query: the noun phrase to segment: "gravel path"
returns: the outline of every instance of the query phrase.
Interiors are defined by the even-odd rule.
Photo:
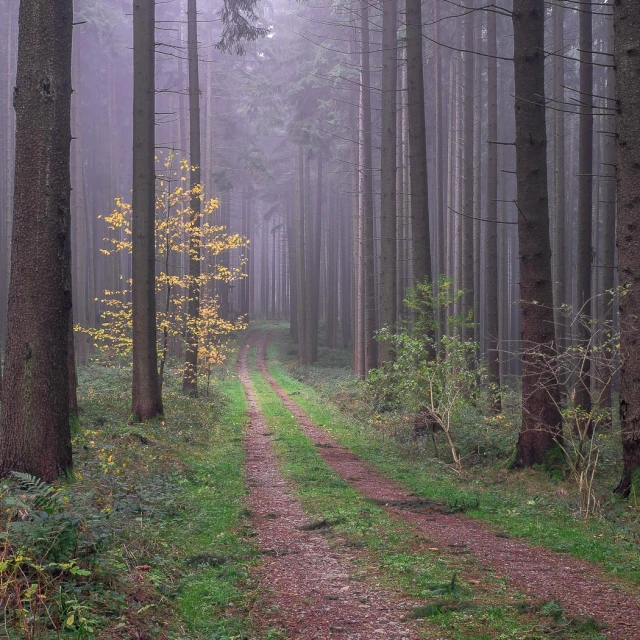
[[[407,601],[388,591],[371,589],[350,576],[355,556],[331,548],[321,533],[299,530],[307,523],[302,508],[278,470],[277,460],[272,447],[272,437],[261,414],[247,368],[247,345],[240,354],[238,372],[244,385],[249,405],[250,422],[245,437],[246,461],[245,477],[250,490],[249,504],[252,515],[252,523],[263,558],[254,577],[258,579],[262,592],[256,612],[261,628],[276,627],[285,629],[288,638],[310,640],[338,639],[359,640],[387,639],[392,640],[413,640],[419,637],[413,623],[402,621],[403,616],[417,603]]]

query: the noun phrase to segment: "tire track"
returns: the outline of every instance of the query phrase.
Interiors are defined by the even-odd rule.
[[[288,638],[310,640],[342,639],[347,640],[371,640],[377,638],[393,640],[413,640],[419,637],[413,624],[400,620],[416,603],[405,601],[386,591],[374,591],[349,576],[350,559],[356,556],[333,550],[321,534],[299,530],[306,522],[302,507],[292,493],[291,488],[280,474],[269,431],[259,407],[256,393],[248,374],[247,359],[249,344],[243,347],[238,362],[238,374],[245,388],[249,409],[250,422],[245,433],[245,478],[250,489],[249,504],[252,515],[252,526],[257,534],[258,545],[263,557],[255,576],[262,588],[261,600],[255,613],[262,628],[277,626],[285,629]]]

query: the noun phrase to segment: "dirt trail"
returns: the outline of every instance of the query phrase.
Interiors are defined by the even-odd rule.
[[[271,437],[259,408],[256,395],[248,375],[247,362],[247,345],[240,354],[238,372],[248,398],[250,421],[245,437],[246,463],[245,477],[250,489],[249,503],[252,514],[252,527],[257,532],[258,546],[264,557],[255,576],[264,590],[257,614],[263,627],[275,626],[286,629],[288,638],[310,640],[340,639],[357,640],[387,639],[392,640],[413,640],[419,637],[411,622],[401,622],[402,617],[417,603],[399,600],[394,594],[384,591],[373,591],[349,576],[351,556],[331,548],[321,533],[299,530],[307,523],[302,508],[278,470],[277,460],[272,448]]]
[[[458,514],[444,514],[420,504],[419,510],[411,510],[412,503],[416,503],[416,496],[366,465],[362,460],[340,444],[323,429],[317,427],[302,408],[288,396],[268,372],[265,358],[266,337],[262,337],[258,364],[260,371],[287,408],[295,417],[303,431],[317,447],[325,461],[347,482],[367,497],[383,503],[405,502],[404,507],[386,506],[398,517],[414,525],[434,543],[444,548],[464,550],[473,554],[483,566],[507,578],[517,589],[533,598],[552,600],[561,604],[569,614],[591,617],[606,625],[608,637],[617,640],[640,640],[640,591],[632,586],[621,587],[603,574],[602,569],[588,562],[530,545],[522,540],[499,537],[482,523]]]

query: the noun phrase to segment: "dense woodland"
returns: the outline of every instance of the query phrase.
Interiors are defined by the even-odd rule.
[[[136,423],[162,416],[165,379],[178,375],[186,397],[203,397],[249,323],[287,323],[299,366],[312,366],[326,350],[350,354],[353,376],[361,381],[372,412],[408,420],[415,439],[440,437],[457,472],[463,468],[455,425],[466,410],[486,421],[500,420],[505,407],[517,407],[512,470],[567,460],[588,501],[600,451],[595,439],[604,432],[622,440],[616,495],[636,496],[640,466],[640,247],[640,3],[524,0],[509,2],[392,0],[319,3],[243,0],[0,0],[0,346],[2,353],[0,477],[19,471],[49,482],[72,469],[72,425],[83,418],[76,391],[78,372],[93,364],[132,370],[130,411]]]

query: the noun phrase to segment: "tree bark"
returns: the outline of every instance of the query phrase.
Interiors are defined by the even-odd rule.
[[[638,356],[639,342],[638,323],[640,319],[640,243],[638,239],[638,222],[640,218],[640,199],[637,194],[640,181],[640,120],[638,116],[638,106],[640,102],[640,59],[637,36],[640,32],[640,4],[632,0],[619,0],[614,5],[614,48],[615,90],[617,111],[616,124],[617,146],[617,229],[618,269],[621,289],[620,312],[620,343],[622,363],[620,397],[620,412],[623,452],[623,471],[621,480],[615,491],[620,495],[629,496],[632,486],[639,487],[638,471],[640,465],[640,360]]]
[[[564,103],[565,65],[564,58],[558,55],[553,57],[553,80],[555,108],[552,115],[554,130],[554,179],[553,210],[554,214],[553,237],[553,254],[554,308],[556,341],[558,349],[564,349],[567,331],[566,314],[562,311],[562,307],[566,302],[566,290],[565,281],[566,263],[565,256],[566,252],[565,241],[566,234],[565,179],[565,124]],[[552,7],[554,51],[560,52],[564,51],[564,8],[558,3]]]
[[[201,251],[199,233],[201,222],[201,201],[199,190],[201,183],[201,147],[200,96],[198,43],[197,0],[188,0],[187,8],[188,14],[188,44],[189,106],[189,122],[190,126],[189,137],[190,188],[192,193],[190,201],[190,223],[194,229],[189,238],[189,278],[185,348],[185,359],[183,381],[183,393],[194,397],[198,395],[197,375],[198,371],[198,327],[200,311],[200,301]]]
[[[463,291],[461,311],[464,317],[473,319],[474,293],[474,235],[473,231],[474,223],[474,159],[473,155],[474,139],[474,63],[473,56],[468,52],[474,49],[473,24],[474,14],[472,10],[471,0],[467,0],[466,6],[467,10],[464,42],[464,46],[468,51],[463,54],[464,71],[463,84],[463,103],[464,115],[462,149],[462,168],[463,172],[462,183],[462,216],[459,222],[461,229],[461,251],[462,265],[461,282],[456,283]],[[465,340],[473,340],[473,328],[467,326],[466,321],[463,326],[462,335]]]
[[[155,281],[155,0],[135,0],[133,6],[134,40],[133,176],[132,235],[133,280],[132,289],[133,361],[132,408],[134,416],[143,421],[163,413],[158,372]]]
[[[487,118],[488,124],[487,177],[486,200],[487,221],[486,242],[486,302],[487,306],[486,323],[487,349],[487,366],[489,382],[498,389],[500,385],[499,324],[498,283],[498,149],[495,143],[498,139],[498,92],[497,69],[497,26],[496,13],[490,10],[487,14],[488,60],[488,92],[487,101],[488,109]],[[501,402],[499,396],[495,398],[495,409],[500,410]]]
[[[579,15],[579,30],[580,70],[579,74],[580,98],[578,168],[577,261],[576,306],[574,312],[581,315],[581,320],[577,324],[577,336],[581,352],[579,356],[581,367],[576,383],[575,406],[586,412],[591,411],[590,370],[589,344],[590,340],[590,321],[592,317],[592,257],[593,253],[592,240],[593,210],[593,147],[594,143],[593,126],[593,77],[592,52],[593,46],[591,5],[585,4],[581,9]],[[573,428],[580,428],[577,422]]]
[[[381,324],[394,332],[397,319],[397,275],[396,271],[397,251],[396,227],[397,223],[396,189],[397,159],[396,152],[397,94],[397,0],[383,0],[382,51],[382,100],[381,165],[381,190],[380,227],[381,231],[380,252],[380,312]],[[378,356],[378,366],[392,358],[392,350],[389,342],[384,341],[379,343]]]
[[[363,258],[362,262],[364,291],[364,374],[377,366],[377,350],[378,344],[375,337],[376,325],[375,265],[374,248],[374,210],[373,187],[372,138],[371,92],[369,4],[366,0],[361,0],[361,18],[360,29],[362,50],[361,54],[360,119],[361,126],[360,151],[360,190],[361,204],[360,208]]]
[[[411,218],[413,258],[413,277],[415,282],[431,281],[432,277],[428,196],[427,163],[423,67],[422,7],[421,0],[406,0],[406,33],[408,118],[410,165]]]
[[[516,452],[516,466],[530,466],[543,461],[561,432],[560,397],[558,384],[544,375],[545,359],[552,355],[554,337],[547,173],[544,70],[544,0],[514,0],[513,9],[514,43],[516,178],[517,184],[518,234],[520,258],[521,338],[523,351],[522,394],[522,424]]]
[[[13,471],[27,472],[48,481],[73,466],[69,417],[69,333],[72,302],[71,280],[70,161],[71,130],[70,117],[72,86],[71,71],[73,0],[59,0],[56,4],[42,0],[21,0],[19,14],[18,64],[14,102],[16,116],[14,205],[5,369],[2,399],[2,428],[0,432],[0,478]]]

